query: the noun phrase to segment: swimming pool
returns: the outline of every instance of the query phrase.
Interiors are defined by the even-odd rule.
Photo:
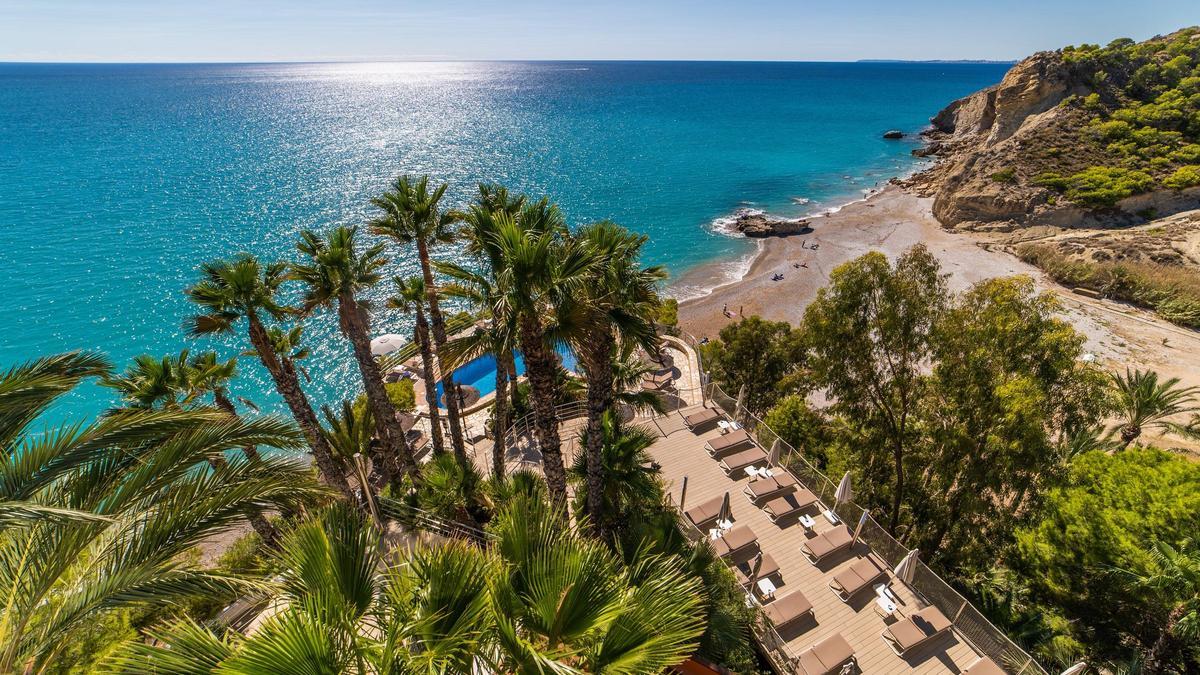
[[[486,354],[472,360],[455,370],[452,375],[453,380],[459,384],[473,387],[479,391],[481,397],[485,397],[495,392],[496,360],[493,354]],[[578,372],[578,366],[576,357],[570,349],[564,345],[558,347],[556,351],[560,355],[563,367],[569,371]],[[514,352],[514,357],[516,372],[519,377],[525,373],[525,366],[522,355],[518,352]],[[443,384],[439,381],[436,386],[438,404],[440,409],[446,407],[442,401],[443,389]]]

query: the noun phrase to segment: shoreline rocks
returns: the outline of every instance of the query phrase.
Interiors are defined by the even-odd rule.
[[[793,220],[772,218],[759,211],[743,211],[736,214],[732,225],[733,229],[747,237],[758,238],[776,236],[786,236],[811,232],[808,219],[797,219]]]
[[[883,134],[883,138],[891,140],[900,139],[904,138],[905,135],[902,131],[893,129],[887,131]]]

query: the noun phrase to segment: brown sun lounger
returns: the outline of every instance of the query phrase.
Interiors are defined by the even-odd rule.
[[[925,643],[950,630],[952,625],[942,612],[933,606],[929,606],[886,628],[882,636],[897,655],[902,656],[907,652]]]
[[[720,461],[719,465],[728,475],[732,476],[747,467],[759,464],[764,464],[768,462],[768,456],[760,449],[756,447],[751,447],[726,457]]]
[[[842,601],[847,602],[855,595],[887,575],[886,570],[878,566],[869,555],[858,559],[848,567],[836,574],[831,582],[830,586]]]
[[[705,448],[711,456],[718,459],[745,446],[753,444],[753,441],[744,429],[738,429],[710,440],[705,444]]]
[[[642,388],[648,390],[655,390],[662,389],[668,386],[672,383],[673,379],[672,373],[668,372],[644,377],[641,383]]]
[[[771,477],[754,480],[748,483],[744,491],[748,498],[753,502],[774,497],[793,490],[798,485],[798,481],[787,471],[779,470]]]
[[[828,555],[849,547],[852,541],[852,536],[844,524],[808,540],[802,545],[801,551],[809,561],[815,565]]]
[[[794,590],[788,593],[777,596],[775,600],[763,606],[764,613],[776,628],[780,629],[804,617],[813,615],[813,605],[799,590]]]
[[[703,530],[705,525],[711,523],[717,519],[720,513],[724,498],[723,494],[698,505],[686,511],[685,515],[689,521],[698,528]]]
[[[755,580],[772,577],[780,573],[780,569],[778,563],[770,554],[764,551],[761,564]],[[754,558],[737,564],[734,567],[735,574],[739,582],[743,585],[750,583],[750,577],[754,570]]]
[[[688,415],[683,418],[686,425],[694,432],[703,427],[716,421],[720,418],[720,413],[715,409],[711,408],[707,408],[692,414]]]
[[[855,657],[854,650],[841,634],[837,633],[832,635],[817,643],[799,654],[799,672],[805,675],[831,675],[840,671],[842,667],[848,663],[853,662]]]
[[[747,524],[733,528],[711,542],[719,557],[728,557],[757,545],[757,537]]]
[[[1007,675],[1005,671],[992,660],[986,657],[980,657],[963,671],[963,675]]]
[[[790,493],[782,495],[767,502],[762,508],[772,522],[777,523],[781,520],[795,516],[804,510],[810,507],[818,501],[818,497],[804,487]]]

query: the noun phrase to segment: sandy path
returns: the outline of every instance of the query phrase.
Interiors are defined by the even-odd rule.
[[[1113,370],[1127,366],[1158,371],[1163,376],[1179,377],[1184,384],[1200,386],[1200,333],[1167,323],[1147,312],[1118,303],[1094,300],[1079,296],[1053,282],[1036,268],[1019,261],[995,241],[976,234],[947,231],[931,216],[931,199],[916,197],[892,185],[869,199],[851,204],[834,214],[814,219],[812,234],[765,240],[750,270],[742,280],[716,289],[710,295],[681,302],[679,316],[682,328],[697,337],[714,337],[722,326],[736,319],[737,312],[797,323],[835,266],[875,249],[893,258],[917,242],[924,242],[948,274],[951,288],[959,291],[982,279],[1023,273],[1034,278],[1040,288],[1054,291],[1061,297],[1068,320],[1087,337],[1087,350],[1096,354],[1103,366]],[[701,284],[720,273],[713,268],[700,268],[680,277],[679,285]],[[776,272],[785,275],[781,281],[770,280]],[[734,318],[721,315],[726,305]],[[794,263],[805,263],[808,267],[794,268]]]

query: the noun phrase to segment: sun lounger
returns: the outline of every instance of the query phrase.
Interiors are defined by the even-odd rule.
[[[798,590],[794,590],[788,593],[777,596],[773,602],[763,606],[764,613],[776,628],[780,629],[804,617],[813,615],[813,607],[810,601]]]
[[[831,582],[830,586],[842,601],[847,602],[857,593],[870,586],[887,574],[886,570],[877,565],[871,556],[860,558],[848,567],[836,574]]]
[[[762,507],[772,522],[777,523],[781,520],[797,515],[817,502],[818,498],[811,492],[803,487],[788,494],[784,494],[769,501]]]
[[[992,660],[986,657],[980,657],[963,671],[963,675],[1007,675],[1005,671]]]
[[[701,428],[718,420],[721,415],[716,409],[711,408],[707,408],[692,414],[688,415],[683,418],[686,425],[694,432]]]
[[[752,445],[753,441],[744,429],[738,429],[708,441],[704,447],[711,456],[718,459],[745,446]]]
[[[703,530],[705,525],[709,524],[716,520],[720,514],[722,504],[724,500],[724,495],[709,500],[694,507],[686,511],[685,515],[689,521],[698,528]]]
[[[732,528],[716,539],[712,540],[712,544],[719,557],[728,557],[757,545],[757,537],[749,526],[743,525]]]
[[[726,457],[720,461],[719,465],[728,475],[732,476],[748,467],[760,464],[764,464],[768,462],[768,457],[762,450],[756,447],[751,447]]]
[[[799,672],[805,675],[831,675],[839,672],[843,666],[854,661],[854,650],[839,632],[828,637],[799,654]]]
[[[952,625],[942,612],[933,606],[929,606],[886,628],[882,636],[897,655],[902,656],[907,652],[925,643],[950,630]]]
[[[673,380],[672,372],[666,372],[652,375],[643,378],[641,385],[643,389],[650,390],[657,390],[662,389],[670,385]]]
[[[802,553],[816,566],[823,558],[836,552],[849,547],[852,541],[852,535],[844,525],[839,525],[833,529],[817,536],[803,544],[801,548]]]
[[[761,563],[755,579],[762,579],[772,577],[780,573],[780,569],[778,563],[770,554],[764,551]],[[734,566],[734,572],[739,582],[743,585],[750,583],[752,574],[754,574],[754,559],[739,563]]]
[[[748,498],[753,502],[774,497],[793,490],[798,485],[798,481],[788,472],[779,469],[773,476],[752,481],[748,483],[744,491]]]

